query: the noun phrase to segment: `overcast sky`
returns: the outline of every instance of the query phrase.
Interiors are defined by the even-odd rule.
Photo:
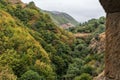
[[[86,21],[92,18],[99,18],[101,16],[105,16],[105,13],[99,3],[99,0],[21,0],[25,3],[27,3],[31,1],[34,1],[36,5],[40,8],[44,10],[55,11],[65,12],[69,14],[77,20],[77,21],[82,22]]]

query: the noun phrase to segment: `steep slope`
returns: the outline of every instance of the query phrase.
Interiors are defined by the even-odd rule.
[[[41,80],[39,79],[46,80],[63,80],[61,79],[75,80],[80,77],[84,77],[83,76],[89,80],[93,80],[91,79],[96,76],[103,71],[103,66],[104,68],[103,61],[103,54],[96,54],[96,52],[92,51],[89,46],[92,38],[95,37],[99,43],[98,38],[98,34],[103,32],[105,28],[104,25],[104,18],[100,18],[100,20],[93,20],[87,21],[89,22],[85,24],[85,23],[80,26],[80,32],[86,33],[84,32],[90,32],[90,39],[89,37],[83,38],[80,37],[75,39],[74,35],[71,33],[57,26],[48,14],[44,13],[39,8],[35,6],[34,2],[30,2],[29,4],[25,4],[21,2],[19,3],[20,0],[10,0],[11,2],[7,0],[0,0],[0,80]]]
[[[78,23],[73,17],[72,17],[68,14],[66,13],[55,11],[44,11],[47,12],[49,15],[50,13],[50,15],[54,22],[64,28],[74,27],[79,24]]]
[[[1,69],[0,74],[0,80],[3,80],[4,77],[7,80],[14,80],[18,79],[23,80],[32,80],[30,79],[38,80],[42,79],[55,80],[56,76],[61,76],[65,74],[68,66],[72,61],[71,53],[71,49],[70,45],[71,45],[74,39],[73,35],[71,33],[64,30],[60,28],[54,24],[49,16],[49,15],[42,13],[39,8],[37,8],[33,2],[28,3],[30,4],[18,3],[16,4],[17,1],[11,0],[9,4],[9,0],[1,0],[0,3],[0,66]],[[8,71],[9,72],[4,72],[4,67],[5,65]],[[12,75],[14,76],[8,76],[5,74]],[[58,66],[61,65],[63,66]]]
[[[97,53],[104,53],[105,51],[105,32],[102,33],[97,36],[97,37],[92,39],[89,46],[92,51],[92,52]]]
[[[73,54],[74,58],[74,61],[71,65],[70,63],[67,73],[68,74],[64,77],[69,76],[74,77],[74,80],[89,80],[93,80],[93,78],[99,75],[102,71],[103,73],[104,67],[104,61],[105,45],[105,36],[104,32],[105,28],[105,18],[103,17],[98,18],[100,19],[92,19],[86,22],[81,24],[77,27],[73,28],[70,28],[69,31],[73,32],[76,38],[76,40],[73,46],[74,46],[74,56]],[[93,77],[92,79],[91,79],[91,75]]]
[[[19,77],[27,70],[26,68],[34,63],[38,60],[39,60],[45,64],[47,65],[47,64],[49,65],[50,64],[50,60],[48,55],[46,51],[42,48],[41,44],[38,43],[40,42],[38,42],[32,37],[28,31],[29,30],[22,25],[15,21],[13,17],[6,12],[0,10],[0,16],[1,14],[0,20],[1,18],[0,25],[1,25],[0,28],[1,32],[0,30],[0,39],[1,37],[0,43],[1,41],[0,48],[1,52],[0,59],[0,64],[3,66],[10,65],[13,70],[16,76],[17,75]],[[35,59],[33,58],[34,56],[35,58]],[[24,60],[26,61],[23,61]]]

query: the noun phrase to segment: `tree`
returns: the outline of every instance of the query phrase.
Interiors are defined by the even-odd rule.
[[[45,64],[44,62],[40,62],[40,60],[36,60],[34,67],[36,72],[38,72],[40,76],[45,76],[43,77],[47,78],[51,80],[54,80],[55,76],[55,74],[53,70],[49,64]]]
[[[3,66],[5,67],[1,66],[0,67],[0,80],[17,80],[17,77],[18,76],[14,75],[14,73],[10,67],[8,66]]]
[[[90,65],[84,65],[84,67],[83,65],[81,69],[83,73],[87,73],[91,75],[93,75],[95,72],[94,68]]]
[[[30,70],[26,72],[20,77],[20,80],[39,80],[43,77],[40,77],[38,73],[31,70]]]

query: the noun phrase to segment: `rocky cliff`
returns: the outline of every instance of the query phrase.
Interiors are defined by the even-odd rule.
[[[120,0],[100,0],[101,3],[106,12],[109,13],[120,12]]]
[[[97,38],[93,38],[91,41],[91,42],[89,46],[92,51],[92,52],[97,53],[104,53],[105,51],[105,32],[102,33],[97,36]]]
[[[105,63],[105,74],[106,80],[120,80],[120,0],[100,0],[101,3],[104,9],[107,13],[106,28],[106,48]]]

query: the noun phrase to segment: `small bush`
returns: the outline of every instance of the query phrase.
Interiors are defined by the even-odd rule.
[[[89,74],[85,73],[83,73],[83,74],[74,78],[74,80],[92,80],[92,78]]]
[[[40,80],[41,77],[40,77],[38,73],[31,70],[30,70],[26,72],[21,76],[20,80]]]

